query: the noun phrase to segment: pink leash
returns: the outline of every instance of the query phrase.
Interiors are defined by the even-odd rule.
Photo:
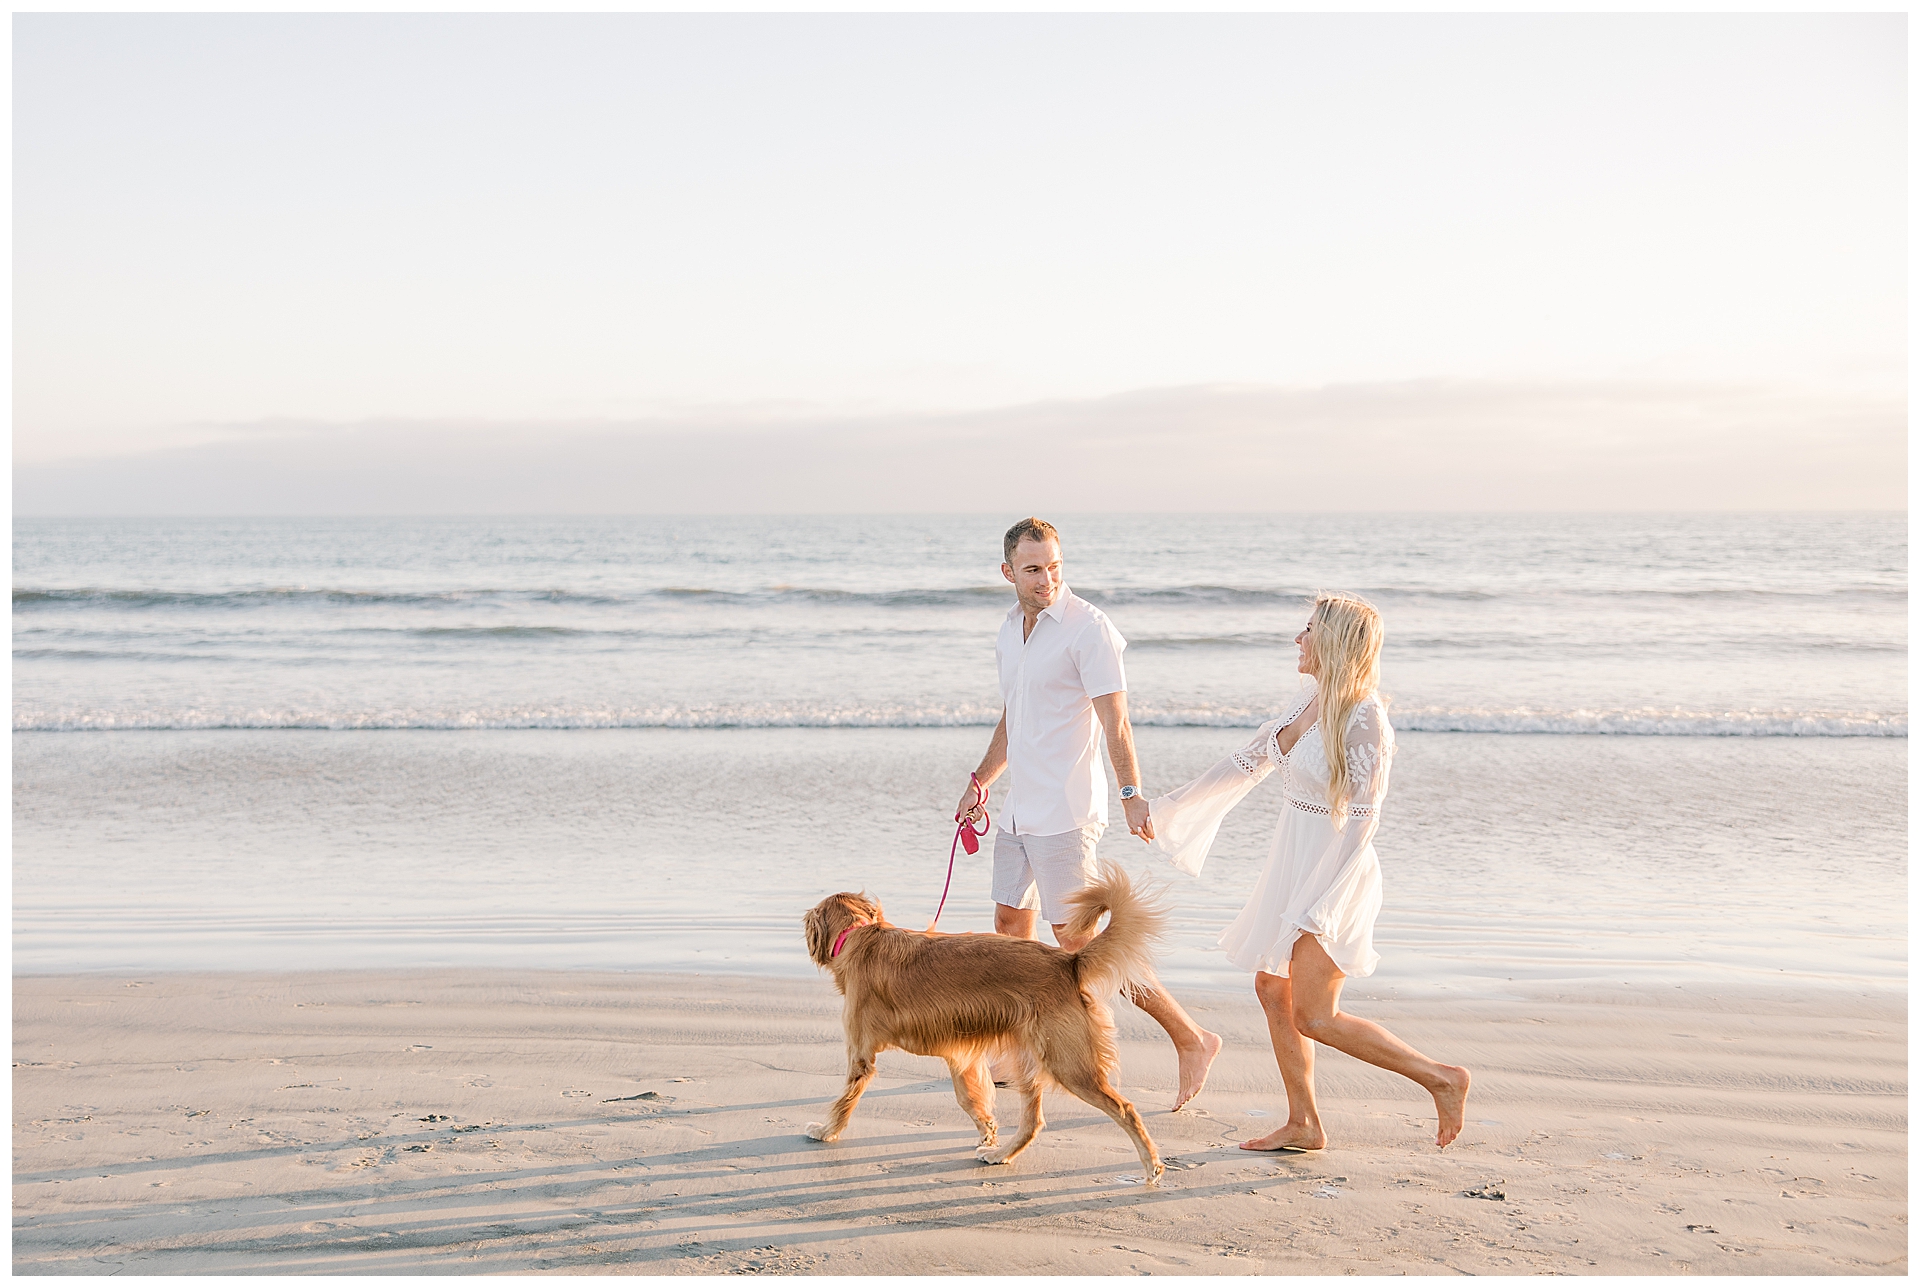
[[[990,795],[989,789],[982,785],[975,772],[969,776],[977,795],[977,806],[982,810],[977,831],[967,820],[965,811],[955,815],[956,831],[950,854],[946,883],[934,918],[926,930],[930,934],[936,927],[950,889],[957,852],[963,846],[971,856],[979,850],[979,838],[985,836],[991,825],[990,815],[983,809]]]

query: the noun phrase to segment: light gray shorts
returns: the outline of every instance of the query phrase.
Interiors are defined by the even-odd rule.
[[[1073,832],[1050,835],[1015,835],[1003,829],[996,832],[993,862],[992,897],[996,903],[1022,909],[1038,909],[1049,924],[1065,924],[1071,912],[1067,898],[1093,882],[1097,875],[1096,846],[1105,826],[1095,822]]]

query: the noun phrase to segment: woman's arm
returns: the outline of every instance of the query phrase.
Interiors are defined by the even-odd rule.
[[[1380,704],[1371,701],[1356,708],[1348,723],[1346,765],[1351,794],[1344,814],[1332,820],[1337,831],[1333,843],[1335,870],[1339,870],[1365,849],[1377,830],[1380,810],[1387,792],[1394,746],[1393,734]]]
[[[1155,826],[1154,844],[1176,868],[1196,876],[1201,870],[1224,816],[1274,768],[1267,749],[1277,721],[1262,725],[1252,741],[1220,761],[1196,779],[1150,802],[1150,814]]]

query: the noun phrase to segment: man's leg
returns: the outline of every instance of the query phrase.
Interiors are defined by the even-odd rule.
[[[1039,900],[1024,840],[1001,829],[996,832],[991,890],[995,903],[994,933],[1027,939],[1038,939]],[[996,1055],[989,1057],[990,1077],[995,1086],[1006,1086],[1013,1078],[1019,1061]]]
[[[1095,850],[1102,828],[1096,823],[1077,832],[1049,838],[1028,838],[1028,852],[1043,911],[1064,917],[1067,911],[1066,897],[1092,883],[1099,873]],[[1175,1046],[1178,1059],[1178,1087],[1173,1108],[1178,1110],[1200,1093],[1223,1042],[1219,1036],[1199,1027],[1165,990],[1134,987],[1125,996],[1162,1026]],[[1049,917],[1057,944],[1067,951],[1077,951],[1093,938],[1064,936],[1065,921],[1055,922]]]
[[[995,903],[994,932],[1001,935],[1026,939],[1037,939],[1038,909],[1011,907],[1003,903]]]
[[[1217,1035],[1200,1027],[1166,991],[1137,986],[1126,991],[1125,996],[1160,1025],[1172,1040],[1178,1057],[1179,1085],[1173,1109],[1178,1110],[1195,1097],[1203,1088],[1214,1060],[1223,1046],[1223,1040]],[[1077,951],[1091,941],[1092,935],[1076,938],[1064,934],[1064,923],[1052,926],[1057,943],[1066,951]]]
[[[1040,903],[1027,842],[1035,838],[1016,836],[1004,830],[996,830],[990,893],[995,902],[994,933],[1028,939],[1036,939]]]

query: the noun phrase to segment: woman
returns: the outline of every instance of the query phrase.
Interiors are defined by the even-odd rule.
[[[1193,781],[1150,804],[1157,845],[1184,871],[1197,874],[1225,814],[1277,766],[1286,798],[1266,866],[1247,905],[1220,938],[1231,962],[1253,972],[1288,1098],[1289,1118],[1276,1132],[1240,1145],[1246,1150],[1321,1149],[1327,1144],[1313,1090],[1314,1041],[1408,1077],[1432,1093],[1438,1114],[1437,1145],[1444,1147],[1460,1133],[1470,1078],[1465,1068],[1437,1063],[1372,1022],[1341,1012],[1338,999],[1346,977],[1370,975],[1378,963],[1371,932],[1381,901],[1379,866],[1371,842],[1387,787],[1394,740],[1377,687],[1383,628],[1374,606],[1354,596],[1322,593],[1315,601],[1308,625],[1296,637],[1299,670],[1314,680],[1284,716],[1262,726],[1253,741]]]

